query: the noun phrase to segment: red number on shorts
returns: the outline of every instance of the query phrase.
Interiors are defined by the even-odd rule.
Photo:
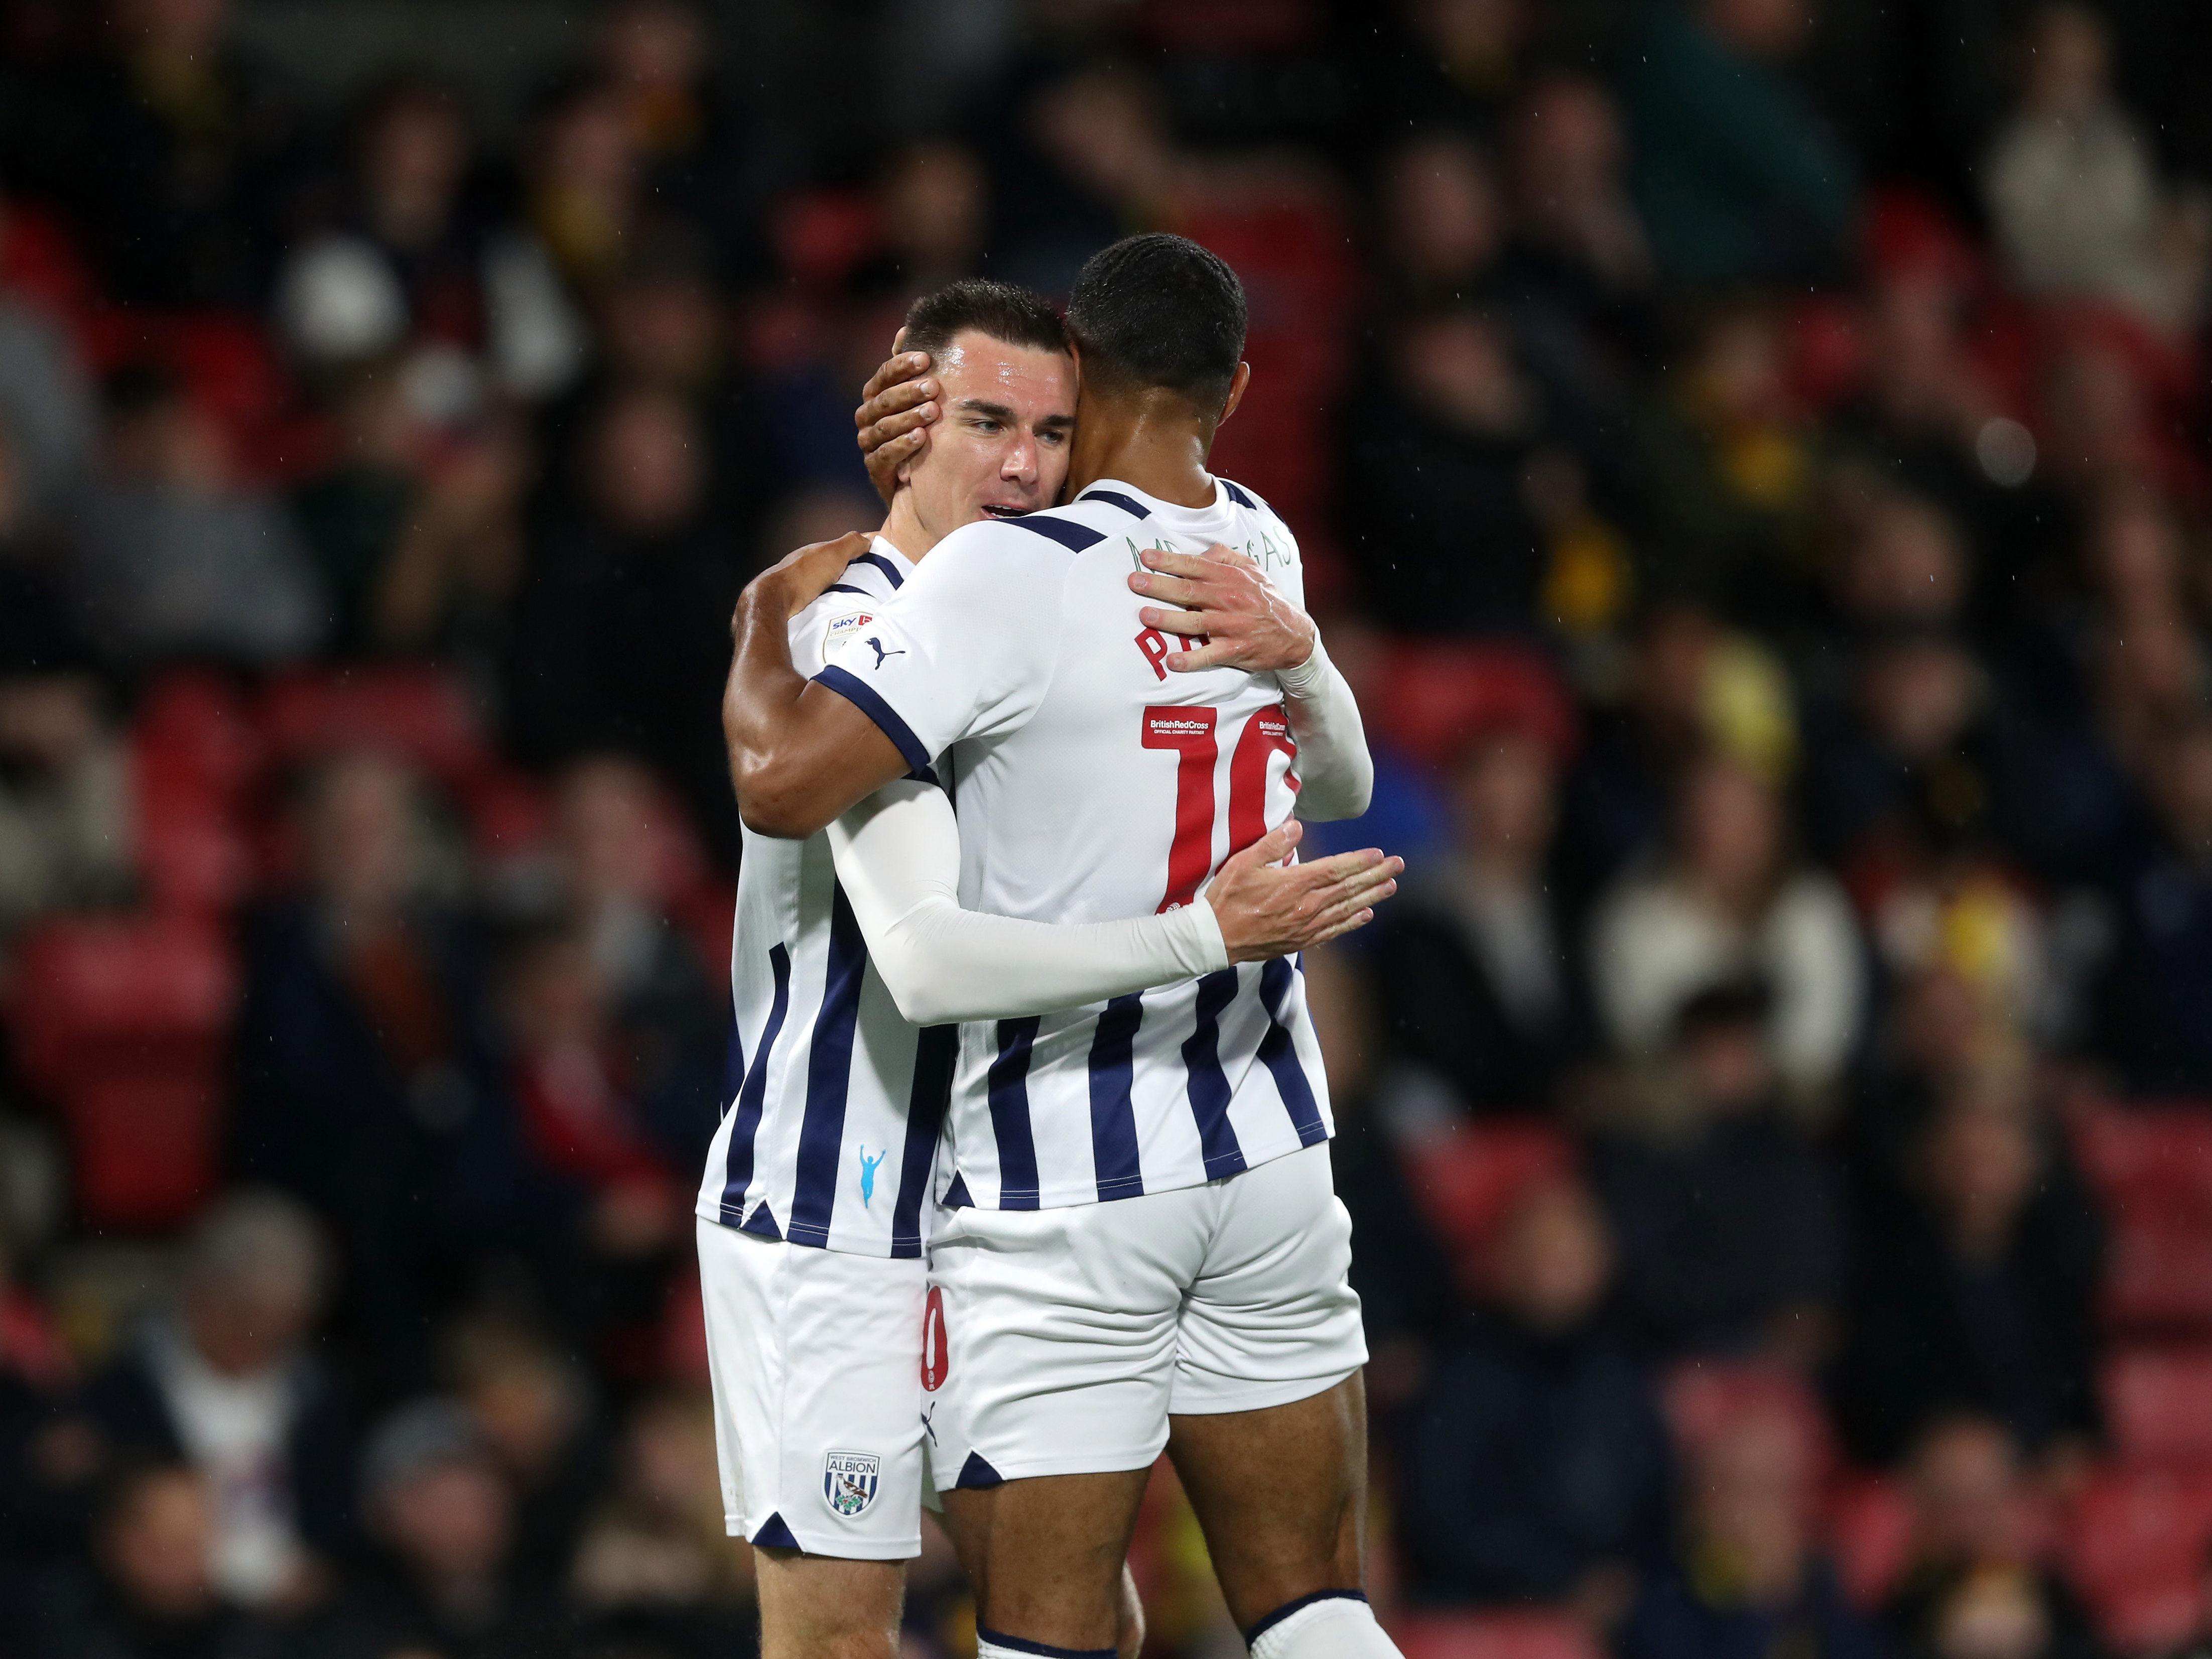
[[[921,1350],[921,1382],[926,1391],[934,1392],[944,1383],[949,1369],[949,1350],[944,1316],[941,1289],[932,1286],[927,1297]]]
[[[1215,813],[1214,770],[1218,753],[1216,732],[1218,711],[1209,708],[1152,706],[1143,709],[1143,747],[1178,751],[1176,829],[1170,852],[1166,892],[1158,908],[1162,913],[1191,902],[1211,870]],[[1230,853],[1231,856],[1266,836],[1267,757],[1277,750],[1294,758],[1297,751],[1282,704],[1256,712],[1244,725],[1231,757],[1229,811]],[[1286,779],[1294,791],[1298,782],[1291,775]]]

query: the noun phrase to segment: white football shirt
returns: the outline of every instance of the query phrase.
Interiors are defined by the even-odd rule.
[[[865,1255],[914,1258],[921,1255],[932,1174],[957,1046],[957,1028],[908,1025],[871,964],[860,928],[836,880],[827,831],[798,842],[744,831],[731,972],[735,1022],[725,1113],[711,1146],[695,1211],[701,1218],[794,1243]],[[809,673],[839,644],[866,630],[917,568],[880,536],[842,579],[792,620],[789,635],[794,665]]]
[[[1274,679],[1227,669],[1174,675],[1164,660],[1180,643],[1144,626],[1126,580],[1146,547],[1196,552],[1218,541],[1249,554],[1280,588],[1303,602],[1296,541],[1270,509],[1234,484],[1220,480],[1207,507],[1182,508],[1104,480],[1061,509],[962,527],[938,545],[890,606],[841,644],[817,678],[867,712],[918,770],[935,759],[959,810],[963,908],[1049,923],[1124,920],[1188,903],[1222,861],[1292,814],[1296,747]],[[1329,1137],[1333,1127],[1300,970],[1279,958],[1063,1013],[962,1026],[950,1121],[954,1162],[944,1176],[945,1203],[1033,1209],[1123,1198],[1224,1177]]]

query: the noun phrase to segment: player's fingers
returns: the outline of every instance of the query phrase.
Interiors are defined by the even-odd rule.
[[[1203,580],[1218,576],[1221,567],[1219,562],[1203,556],[1185,554],[1162,549],[1146,549],[1139,553],[1140,560],[1149,569],[1182,578]]]
[[[1312,939],[1310,944],[1316,945],[1326,944],[1367,925],[1376,918],[1372,908],[1362,908],[1342,921],[1332,926]]]
[[[883,362],[863,386],[863,401],[872,400],[886,389],[903,382],[908,382],[929,370],[932,360],[927,353],[903,353],[895,347],[893,356]]]
[[[1198,603],[1208,590],[1202,584],[1167,574],[1146,571],[1131,572],[1127,580],[1132,591],[1165,604],[1189,605]]]
[[[921,404],[934,403],[942,388],[933,377],[898,383],[879,392],[866,397],[855,411],[856,426],[866,426],[876,422],[888,416],[897,414]]]
[[[1258,574],[1261,568],[1257,562],[1246,554],[1218,543],[1208,547],[1200,556],[1207,562],[1235,568]]]
[[[1147,627],[1192,638],[1207,635],[1219,622],[1218,615],[1211,619],[1207,614],[1190,611],[1168,610],[1148,606],[1140,608],[1139,617]]]
[[[927,427],[935,421],[938,406],[933,403],[926,403],[912,410],[890,416],[860,428],[860,441],[864,450],[875,447],[890,440]]]
[[[1204,672],[1216,667],[1237,667],[1237,653],[1242,647],[1234,641],[1210,642],[1192,651],[1171,653],[1165,657],[1164,663],[1170,672],[1186,673]]]
[[[1318,886],[1348,878],[1358,874],[1389,866],[1387,873],[1395,875],[1403,870],[1403,860],[1385,856],[1381,849],[1370,848],[1332,854],[1305,862],[1299,866],[1302,878],[1309,884]]]
[[[1224,862],[1224,872],[1279,864],[1303,839],[1304,826],[1297,819],[1286,820],[1257,841]]]

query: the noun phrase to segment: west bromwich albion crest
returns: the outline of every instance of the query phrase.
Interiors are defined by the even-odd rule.
[[[877,1455],[852,1451],[831,1450],[825,1455],[823,1486],[826,1501],[835,1514],[849,1520],[863,1513],[878,1492],[881,1460]]]

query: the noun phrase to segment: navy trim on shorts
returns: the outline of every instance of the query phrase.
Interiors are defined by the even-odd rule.
[[[1316,1591],[1297,1598],[1272,1611],[1243,1633],[1248,1647],[1251,1646],[1267,1631],[1304,1607],[1328,1600],[1350,1600],[1367,1604],[1369,1598],[1363,1590],[1338,1589]]]
[[[792,1210],[786,1232],[790,1243],[819,1248],[827,1244],[835,1209],[860,996],[868,961],[865,940],[842,887],[833,882],[823,999],[814,1025],[808,1060],[805,1101],[798,1143]]]
[[[1042,1656],[1046,1659],[1115,1659],[1117,1650],[1111,1648],[1098,1650],[1073,1650],[1011,1637],[978,1626],[977,1641],[1023,1654]]]
[[[980,1453],[971,1450],[964,1462],[956,1483],[956,1488],[971,1490],[989,1489],[1004,1484],[1004,1479]]]
[[[852,702],[890,738],[914,773],[927,773],[933,758],[908,726],[878,692],[842,666],[832,663],[820,671],[813,679]]]
[[[1194,1033],[1180,1048],[1188,1074],[1187,1091],[1200,1138],[1207,1179],[1217,1179],[1243,1172],[1248,1168],[1229,1116],[1232,1092],[1220,1061],[1218,1015],[1236,1000],[1239,987],[1238,969],[1232,967],[1206,975],[1198,981]]]
[[[773,1512],[750,1541],[757,1547],[773,1547],[799,1550],[801,1547],[779,1512]]]

